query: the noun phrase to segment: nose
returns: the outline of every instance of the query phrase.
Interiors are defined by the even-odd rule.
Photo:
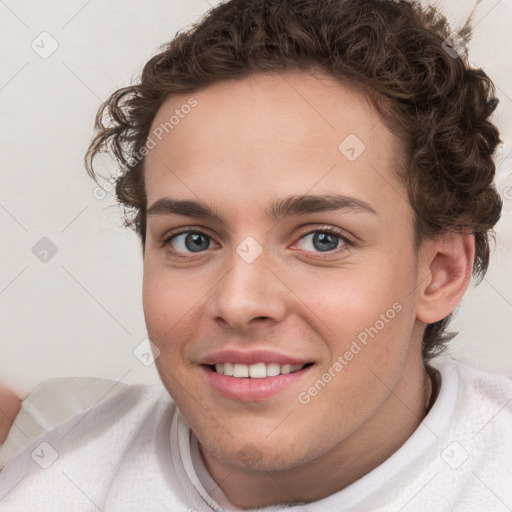
[[[264,253],[252,262],[247,262],[238,254],[234,252],[230,268],[214,289],[208,304],[210,318],[225,327],[228,326],[235,330],[246,331],[261,323],[267,323],[271,325],[280,321],[284,318],[286,311],[286,299],[287,289],[271,268],[271,265]]]

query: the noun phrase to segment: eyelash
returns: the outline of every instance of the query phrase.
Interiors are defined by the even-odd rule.
[[[323,254],[329,256],[340,253],[355,245],[355,242],[342,233],[341,230],[328,226],[322,227],[307,231],[299,236],[297,240],[301,240],[307,236],[316,233],[325,233],[333,235],[337,237],[342,241],[343,245],[331,251],[327,251],[323,252],[319,251],[304,251],[308,253]],[[173,238],[181,234],[187,233],[203,235],[208,238],[212,239],[212,237],[206,233],[200,230],[184,227],[165,235],[161,242],[162,249],[168,246]],[[184,256],[174,250],[168,250],[172,253],[173,257],[190,259],[190,256]],[[318,258],[316,255],[314,258]]]

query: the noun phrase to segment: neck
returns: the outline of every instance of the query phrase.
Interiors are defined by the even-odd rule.
[[[237,506],[243,508],[254,508],[277,504],[294,503],[307,503],[319,500],[337,492],[348,486],[381,464],[391,455],[396,452],[413,433],[425,417],[432,391],[431,381],[421,361],[405,368],[401,379],[393,389],[389,389],[389,396],[372,417],[327,454],[317,459],[290,469],[268,472],[245,471],[228,465],[202,452],[204,462],[213,479],[217,482],[228,499]]]

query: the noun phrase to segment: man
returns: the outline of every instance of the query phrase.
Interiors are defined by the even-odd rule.
[[[109,148],[123,171],[116,183],[117,194],[144,247],[144,312],[162,386],[133,386],[42,435],[0,472],[1,510],[239,510],[243,509],[292,510],[494,510],[511,508],[512,384],[507,379],[473,370],[457,362],[434,359],[451,337],[445,332],[451,313],[463,297],[472,275],[481,279],[489,262],[488,234],[499,218],[502,203],[493,185],[493,153],[500,139],[489,117],[496,106],[491,81],[447,44],[449,34],[445,19],[408,2],[372,1],[232,1],[216,7],[197,25],[178,36],[145,66],[140,83],[115,92],[98,113],[96,134],[86,160],[90,173],[95,154]],[[45,468],[34,465],[34,454],[56,453]]]

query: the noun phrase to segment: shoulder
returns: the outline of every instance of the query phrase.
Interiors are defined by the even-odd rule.
[[[441,390],[431,410],[422,423],[433,432],[439,443],[441,458],[450,466],[448,459],[456,452],[462,461],[471,460],[474,468],[478,467],[480,471],[488,470],[493,472],[501,464],[508,470],[492,477],[494,481],[501,481],[504,477],[512,479],[512,460],[509,455],[512,451],[512,387],[512,380],[508,377],[476,369],[446,356],[439,360],[434,360],[432,365],[441,373]],[[457,467],[456,473],[461,476],[464,472]],[[464,463],[464,469],[472,465]]]
[[[512,449],[512,380],[505,376],[475,369],[452,359],[443,358],[439,361],[434,361],[433,366],[439,370],[442,378],[440,394],[431,411],[424,421],[425,425],[433,429],[434,434],[438,437],[434,454],[438,463],[431,466],[438,468],[444,488],[449,489],[454,500],[452,510],[475,510],[475,504],[486,504],[478,509],[489,510],[501,506],[499,502],[512,502],[512,460],[510,456]]]
[[[511,405],[512,395],[512,379],[506,376],[492,373],[474,368],[448,357],[443,357],[438,360],[434,360],[432,366],[440,372],[442,380],[441,386],[449,388],[452,393],[457,391],[458,405],[461,406],[470,405],[476,401],[481,405],[487,404],[506,408],[507,405]]]
[[[114,404],[119,408],[130,408],[137,399],[143,395],[152,395],[151,386],[137,385],[130,386],[124,383],[105,379],[85,377],[48,378],[37,385],[25,398],[4,443],[0,445],[0,469],[15,455],[34,440],[43,434],[52,430],[76,416],[96,408],[104,402],[109,402],[110,406]],[[153,393],[157,391],[154,385]],[[102,412],[108,412],[108,408]]]
[[[439,372],[440,390],[430,410],[412,436],[390,457],[380,466],[342,492],[340,496],[357,500],[358,510],[373,510],[377,499],[389,505],[382,510],[396,510],[410,507],[418,511],[438,510],[456,512],[488,510],[497,510],[505,503],[512,503],[512,460],[510,456],[512,450],[512,383],[509,378],[472,368],[451,358],[444,356],[433,360],[428,364]],[[367,488],[375,488],[376,492],[367,496]]]
[[[108,483],[112,479],[125,454],[130,448],[143,426],[150,429],[152,423],[156,425],[164,415],[172,417],[175,407],[168,393],[160,382],[154,385],[135,384],[121,386],[114,382],[93,382],[88,379],[72,382],[65,379],[53,379],[36,388],[27,398],[22,407],[24,414],[30,415],[33,421],[30,428],[43,424],[45,428],[12,456],[0,472],[0,501],[22,478],[27,485],[43,488],[48,485],[57,485],[70,472],[81,472],[84,465],[96,472],[96,478]],[[47,405],[53,412],[46,409]]]

